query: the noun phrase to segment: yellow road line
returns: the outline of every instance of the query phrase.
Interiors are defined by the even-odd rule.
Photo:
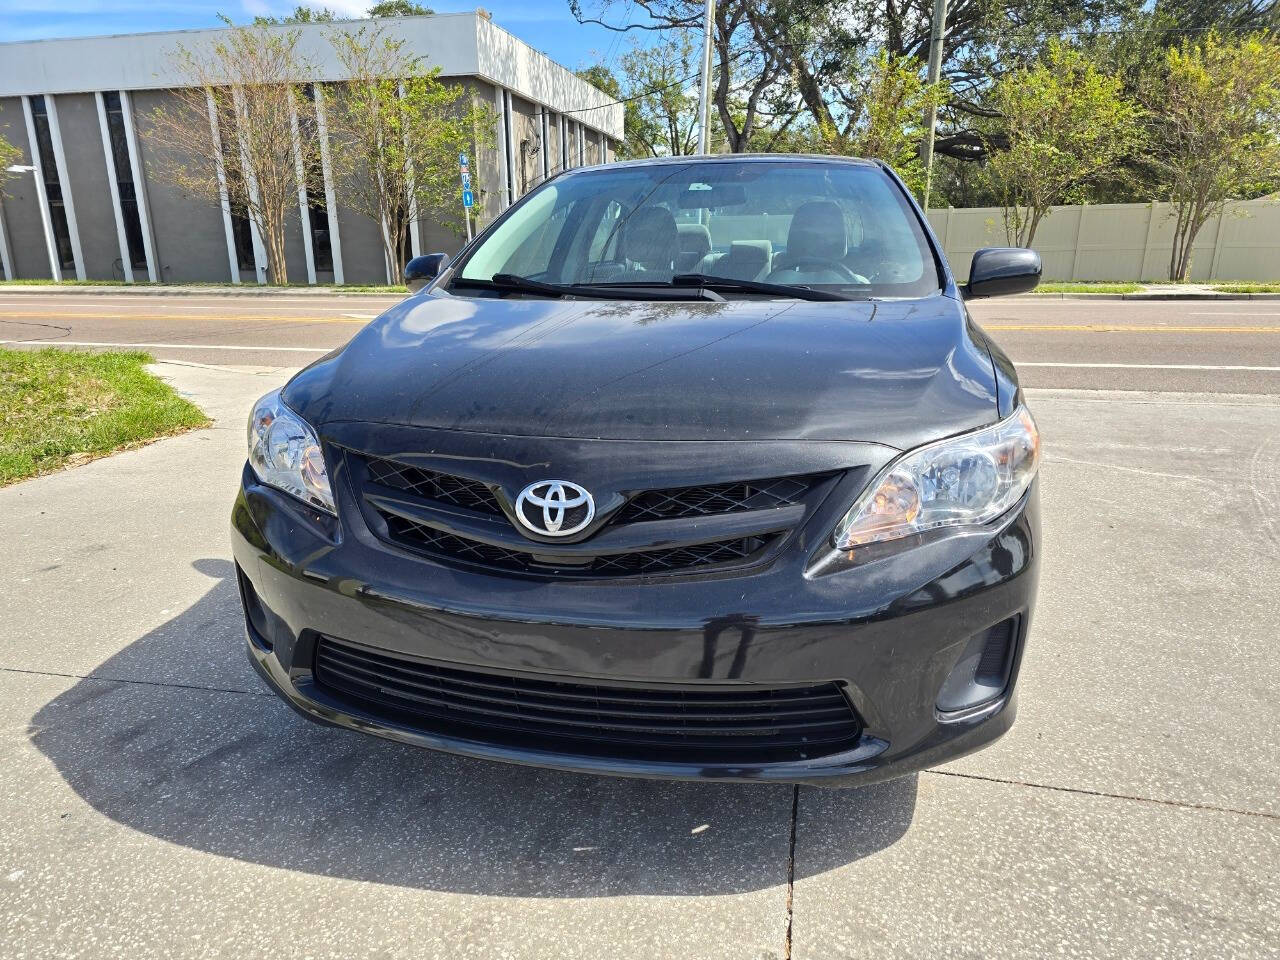
[[[1079,332],[1152,333],[1175,334],[1184,333],[1207,334],[1221,333],[1266,334],[1280,334],[1280,326],[1193,326],[1102,324],[1015,324],[979,323],[984,330],[1018,331],[1023,332]]]
[[[85,313],[0,311],[0,319],[38,319],[43,318],[105,320],[131,320],[138,321],[161,320],[205,321],[283,322],[366,324],[371,320],[342,317],[302,317],[280,316],[225,315],[159,314]]]

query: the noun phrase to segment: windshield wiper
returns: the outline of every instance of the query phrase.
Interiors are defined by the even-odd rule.
[[[619,286],[599,286],[588,284],[563,285],[550,283],[510,273],[497,273],[487,280],[478,278],[456,278],[451,285],[505,291],[533,293],[553,297],[575,296],[591,298],[618,300],[687,300],[691,298],[686,292],[671,289],[665,284],[662,290]],[[696,299],[722,301],[720,297],[711,290],[698,290]]]
[[[670,282],[672,286],[698,286],[705,289],[716,291],[725,290],[774,294],[812,301],[844,301],[852,298],[832,292],[797,285],[781,284],[750,280],[742,280],[698,273],[676,274]]]

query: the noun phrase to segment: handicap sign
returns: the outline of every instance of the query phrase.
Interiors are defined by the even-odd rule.
[[[468,209],[474,206],[474,198],[469,170],[468,157],[465,153],[460,153],[459,158],[461,181],[463,206]]]

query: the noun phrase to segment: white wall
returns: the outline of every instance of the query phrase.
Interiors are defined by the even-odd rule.
[[[1170,204],[1107,204],[1057,207],[1039,224],[1033,246],[1042,256],[1045,280],[1125,281],[1167,280],[1174,228]],[[1190,279],[1197,281],[1280,280],[1280,200],[1267,199],[1228,204],[1221,217],[1212,217],[1201,230],[1194,246]],[[959,280],[967,278],[971,257],[981,247],[1007,245],[1002,208],[930,209],[929,219]]]

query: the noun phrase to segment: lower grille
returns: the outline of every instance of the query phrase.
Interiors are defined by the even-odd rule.
[[[836,682],[770,687],[747,684],[656,685],[644,688],[596,682],[505,675],[426,663],[325,636],[317,641],[314,668],[315,682],[328,692],[389,720],[428,731],[524,748],[556,750],[582,754],[741,764],[814,758],[852,748],[862,731],[857,717]]]
[[[700,544],[620,554],[600,555],[585,564],[557,564],[536,560],[533,554],[516,551],[443,532],[432,527],[385,511],[379,511],[391,537],[402,544],[440,558],[461,560],[501,569],[532,573],[556,570],[571,572],[575,575],[604,577],[655,574],[672,571],[709,568],[719,564],[740,563],[752,559],[774,543],[778,535],[751,536]]]

